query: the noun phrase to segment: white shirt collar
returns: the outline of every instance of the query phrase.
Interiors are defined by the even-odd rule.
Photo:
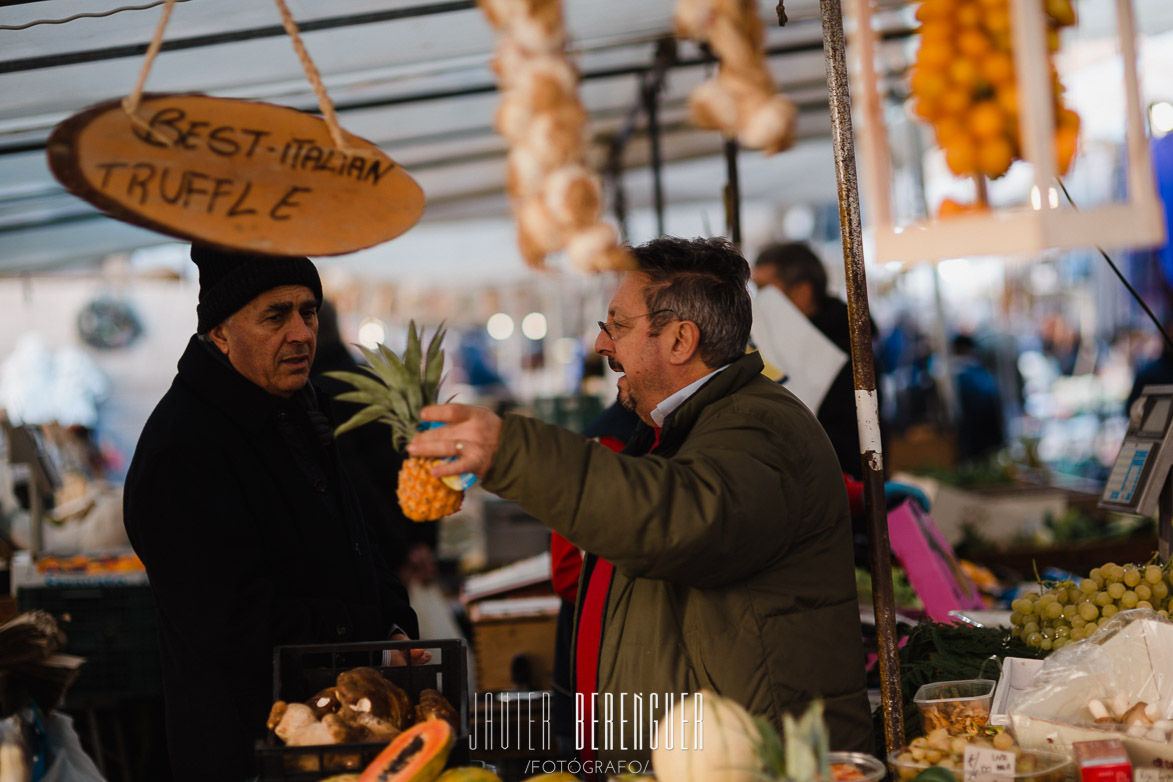
[[[711,377],[727,368],[731,364],[726,364],[682,388],[660,402],[650,415],[656,426],[661,427],[668,416],[701,387]]]

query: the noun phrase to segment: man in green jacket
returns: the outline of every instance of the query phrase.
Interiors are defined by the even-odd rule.
[[[762,359],[746,351],[752,318],[748,290],[749,266],[734,246],[721,239],[685,240],[666,236],[633,249],[639,269],[624,274],[594,347],[618,373],[618,398],[646,423],[619,455],[581,436],[531,418],[509,414],[503,420],[484,408],[448,404],[424,409],[424,419],[448,424],[418,435],[407,448],[413,456],[457,457],[432,469],[437,476],[474,472],[487,490],[511,500],[588,553],[578,594],[575,649],[581,749],[604,776],[623,762],[645,760],[650,754],[649,724],[662,718],[666,701],[707,689],[732,699],[781,728],[783,712],[799,712],[816,697],[823,700],[833,750],[873,749],[852,557],[848,503],[836,454],[814,415],[788,391],[761,375]]]

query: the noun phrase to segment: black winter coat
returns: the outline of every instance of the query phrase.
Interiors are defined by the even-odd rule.
[[[419,631],[405,592],[371,545],[353,491],[339,470],[334,444],[323,445],[326,420],[316,428],[309,412],[315,396],[310,386],[288,400],[265,393],[193,336],[178,365],[178,375],[144,427],[125,483],[124,515],[129,538],[146,567],[157,605],[164,684],[169,752],[176,781],[242,780],[257,774],[254,743],[265,735],[265,723],[273,698],[273,647],[284,644],[335,643],[386,639],[394,624],[414,638]],[[319,407],[329,418],[328,399]]]

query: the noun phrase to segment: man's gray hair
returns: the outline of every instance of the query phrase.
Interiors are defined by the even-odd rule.
[[[688,239],[674,237],[661,237],[631,249],[638,262],[638,270],[650,279],[645,291],[645,301],[649,312],[658,313],[650,317],[650,333],[656,335],[674,319],[693,321],[699,329],[699,354],[707,367],[714,369],[732,362],[746,353],[752,321],[752,306],[747,286],[750,275],[749,264],[733,244],[721,237]]]

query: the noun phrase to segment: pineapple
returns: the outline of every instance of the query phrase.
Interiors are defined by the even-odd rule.
[[[413,320],[409,326],[407,347],[400,357],[381,343],[375,351],[360,347],[369,365],[360,367],[368,374],[349,372],[327,372],[328,376],[347,382],[356,389],[337,396],[339,400],[367,405],[335,430],[335,436],[376,420],[391,426],[394,447],[401,452],[421,428],[420,413],[423,407],[437,402],[442,376],[444,355],[441,346],[445,332],[442,327],[434,334],[425,354],[421,352],[422,328],[418,333]],[[405,515],[414,521],[433,521],[460,509],[464,492],[429,474],[430,468],[438,459],[406,458],[398,476],[398,500]]]

